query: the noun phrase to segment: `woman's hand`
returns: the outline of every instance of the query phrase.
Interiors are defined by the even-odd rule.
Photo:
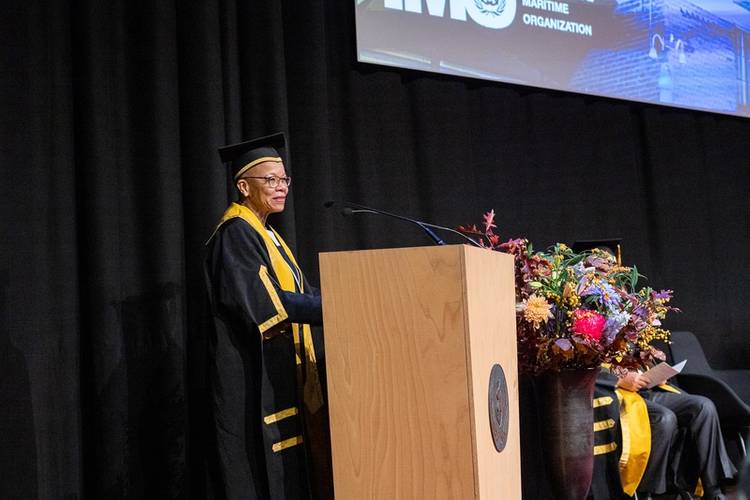
[[[619,387],[631,391],[636,392],[646,387],[650,382],[649,378],[645,375],[641,373],[635,371],[631,371],[625,376],[620,378],[617,383],[617,387]]]

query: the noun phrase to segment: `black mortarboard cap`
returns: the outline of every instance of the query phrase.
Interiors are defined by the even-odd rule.
[[[579,240],[574,242],[572,246],[572,250],[577,253],[578,253],[597,248],[606,250],[616,257],[618,264],[621,265],[621,248],[620,244],[623,238],[610,238],[612,239],[589,240]]]
[[[233,180],[238,179],[241,175],[254,166],[265,161],[274,161],[283,162],[286,148],[286,138],[282,132],[218,148],[218,150],[222,163],[228,164]]]

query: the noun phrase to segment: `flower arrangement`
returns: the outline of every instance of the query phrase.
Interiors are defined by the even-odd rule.
[[[579,368],[592,368],[608,362],[615,373],[623,373],[626,369],[643,368],[666,357],[652,343],[656,340],[668,341],[670,332],[660,326],[668,312],[678,310],[668,304],[672,297],[672,290],[656,291],[648,287],[638,288],[639,279],[644,278],[635,267],[622,267],[613,255],[599,248],[577,254],[560,242],[544,252],[535,252],[528,239],[511,239],[502,243],[495,230],[494,210],[484,215],[482,226],[459,226],[460,231],[476,239],[482,247],[512,255],[515,262],[517,326],[519,370],[533,374]]]

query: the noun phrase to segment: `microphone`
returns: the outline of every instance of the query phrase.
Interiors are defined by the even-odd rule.
[[[458,235],[474,246],[481,247],[479,243],[460,232],[450,228],[428,223],[389,212],[350,202],[344,202],[340,214],[346,217],[361,213],[381,215],[412,223],[418,226],[438,245],[445,245],[445,243],[432,229],[447,231]],[[337,204],[335,201],[327,201],[323,204],[325,208],[330,208]]]

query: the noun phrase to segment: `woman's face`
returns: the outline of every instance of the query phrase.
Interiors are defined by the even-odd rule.
[[[259,215],[264,219],[268,214],[283,212],[285,203],[289,188],[284,182],[279,182],[275,188],[270,187],[265,178],[273,176],[280,178],[285,178],[286,174],[283,163],[268,161],[259,164],[247,171],[237,181],[237,187],[246,199],[246,203]]]

